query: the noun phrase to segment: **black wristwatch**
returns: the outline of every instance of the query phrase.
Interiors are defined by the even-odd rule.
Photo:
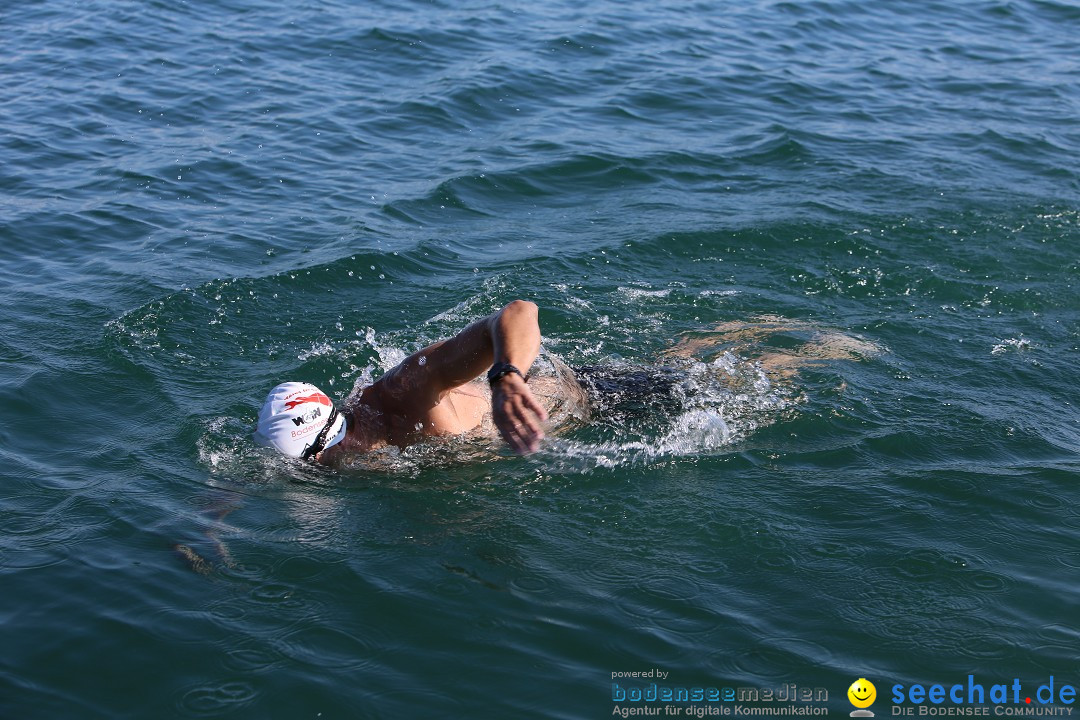
[[[492,385],[505,376],[509,374],[516,374],[524,380],[525,376],[517,367],[509,363],[504,362],[500,362],[494,364],[487,374],[488,383]]]

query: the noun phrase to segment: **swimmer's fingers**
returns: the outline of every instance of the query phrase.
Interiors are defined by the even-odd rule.
[[[515,421],[512,417],[510,410],[510,403],[509,399],[495,394],[492,399],[492,413],[494,422],[504,440],[516,451],[520,444],[520,440],[515,425]]]
[[[539,403],[525,384],[514,375],[507,380],[500,382],[493,395],[493,418],[502,436],[514,452],[521,454],[537,451],[544,434],[539,422],[547,419],[547,412]]]
[[[518,408],[519,430],[519,435],[527,447],[528,452],[534,452],[538,450],[540,441],[544,438],[544,433],[540,423],[548,418],[547,411],[537,400],[528,387],[523,384],[522,393],[516,397],[521,402]]]
[[[538,401],[531,391],[526,386],[526,392],[523,396],[523,401],[526,407],[531,410],[540,421],[546,421],[548,418],[548,414],[546,410]]]
[[[517,454],[526,454],[535,450],[531,445],[528,438],[519,427],[511,426],[503,433],[503,437],[512,450]]]
[[[508,413],[496,413],[495,421],[502,437],[505,441],[515,453],[522,454],[527,451],[528,446],[527,442],[522,436],[522,431],[520,426],[512,416]]]
[[[501,433],[514,452],[522,454],[536,451],[544,435],[534,412],[529,409],[521,397],[515,396],[506,400],[503,417],[496,420]]]

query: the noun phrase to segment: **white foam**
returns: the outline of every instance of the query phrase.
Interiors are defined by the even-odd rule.
[[[638,300],[646,298],[663,298],[669,296],[672,291],[670,288],[657,290],[625,287],[617,287],[619,292],[629,299],[634,300]]]
[[[996,355],[1006,353],[1010,348],[1019,352],[1031,349],[1033,346],[1031,342],[1025,338],[1020,338],[1013,338],[1007,339],[993,346],[991,350],[991,354]]]

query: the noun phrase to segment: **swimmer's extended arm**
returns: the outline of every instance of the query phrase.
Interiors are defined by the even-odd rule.
[[[544,436],[540,421],[547,420],[547,412],[535,398],[522,377],[510,372],[491,384],[493,419],[505,441],[518,453],[535,452]],[[540,344],[540,333],[537,316],[537,306],[532,302],[515,301],[502,310],[492,321],[493,362],[508,362],[526,374],[538,355]]]
[[[526,374],[539,353],[540,337],[536,304],[517,299],[494,314],[471,324],[456,336],[433,344],[410,356],[380,379],[379,384],[386,400],[406,412],[421,414],[438,404],[447,392],[472,380],[486,371],[495,362],[508,362]],[[516,453],[535,452],[544,434],[538,422],[546,419],[547,413],[537,401],[522,378],[510,373],[497,381],[492,388],[492,407],[493,419],[502,436]]]

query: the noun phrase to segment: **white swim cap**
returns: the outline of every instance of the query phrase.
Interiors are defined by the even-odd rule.
[[[346,417],[338,412],[329,398],[316,387],[308,383],[286,382],[277,386],[271,390],[259,413],[257,429],[254,435],[256,441],[263,445],[275,448],[287,456],[306,459],[340,442],[346,435]]]

